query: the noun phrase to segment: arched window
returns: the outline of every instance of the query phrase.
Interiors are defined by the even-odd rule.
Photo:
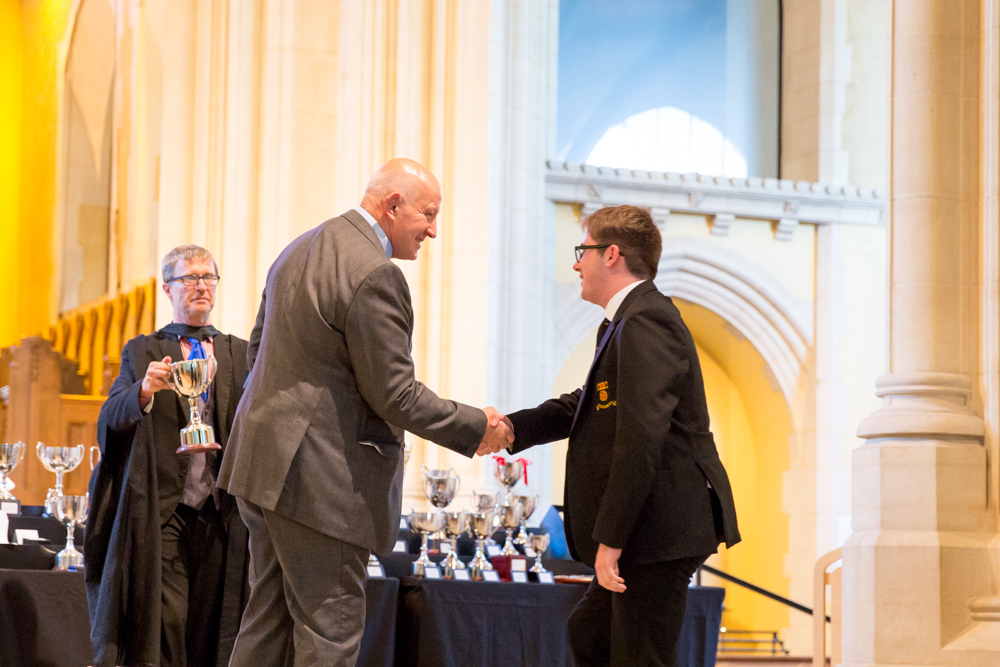
[[[650,171],[711,174],[743,179],[748,176],[747,161],[737,148],[714,126],[682,110],[671,107],[661,107],[634,114],[621,123],[609,127],[588,156],[587,163],[600,166],[621,167]]]
[[[775,177],[778,173],[780,50],[780,0],[560,0],[556,160],[618,167],[703,173],[711,175]]]

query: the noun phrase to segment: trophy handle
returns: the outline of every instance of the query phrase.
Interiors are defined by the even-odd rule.
[[[18,441],[16,444],[22,445],[18,449],[18,456],[17,460],[14,465],[16,465],[23,461],[24,457],[25,451],[27,447],[26,443],[22,441]]]
[[[428,469],[426,464],[422,464],[420,469],[421,473],[421,477],[423,478],[426,473]]]
[[[461,478],[455,472],[454,467],[449,470],[449,478],[453,478],[456,479],[456,488],[455,492],[456,496],[460,491],[461,487]]]
[[[207,358],[209,362],[210,369],[209,374],[209,382],[213,381],[218,367],[218,362],[214,354],[210,354]]]
[[[95,445],[90,447],[89,454],[89,460],[90,468],[93,472],[94,469],[100,461],[100,450],[99,446]],[[97,460],[95,463],[94,454],[97,453]]]

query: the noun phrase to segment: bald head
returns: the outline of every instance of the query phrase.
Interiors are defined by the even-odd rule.
[[[436,238],[436,217],[441,203],[441,191],[437,178],[421,164],[406,158],[395,158],[383,165],[370,179],[361,204],[376,220],[389,239],[393,249],[392,256],[399,259],[415,259],[421,243],[426,237]]]

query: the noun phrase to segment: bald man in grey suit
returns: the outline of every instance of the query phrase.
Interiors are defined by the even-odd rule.
[[[388,162],[371,178],[361,206],[326,222],[294,240],[271,266],[249,347],[250,380],[237,411],[219,476],[219,486],[235,496],[250,535],[250,596],[230,665],[355,665],[364,626],[366,564],[370,551],[389,551],[398,535],[402,480],[401,439],[405,430],[467,456],[495,452],[514,440],[506,422],[491,407],[483,410],[440,398],[416,379],[410,354],[413,313],[406,279],[390,258],[415,259],[423,240],[435,237],[441,191],[435,176],[414,161],[399,159]]]

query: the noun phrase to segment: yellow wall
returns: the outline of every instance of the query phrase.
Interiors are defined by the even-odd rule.
[[[58,50],[67,28],[72,4],[71,0],[0,0],[0,83],[0,126],[0,202],[3,212],[0,240],[4,245],[4,288],[0,294],[0,345],[9,345],[24,336],[43,332],[52,321],[54,269],[57,250],[54,243],[54,225],[56,205],[56,162],[58,122]]]
[[[766,387],[767,381],[761,369],[762,360],[746,341],[741,341],[721,329],[721,319],[698,306],[675,300],[698,341],[703,340],[706,324],[714,330],[713,346],[726,345],[729,349],[728,358],[718,360],[699,345],[699,356],[704,378],[712,431],[732,486],[742,541],[731,550],[720,547],[720,553],[707,561],[710,565],[783,596],[789,596],[789,582],[783,571],[789,543],[788,516],[782,513],[781,475],[788,467],[787,438],[791,427],[787,409],[773,400],[782,398]],[[726,587],[723,626],[731,629],[779,631],[789,625],[789,608],[740,587],[705,574],[702,584]],[[732,368],[737,381],[722,364]],[[760,375],[758,382],[747,376]],[[733,368],[734,362],[745,368]]]
[[[18,253],[14,251],[18,246],[20,221],[20,181],[23,27],[21,0],[0,0],[0,284],[4,285],[0,291],[0,345],[10,344],[16,336],[18,281]]]

